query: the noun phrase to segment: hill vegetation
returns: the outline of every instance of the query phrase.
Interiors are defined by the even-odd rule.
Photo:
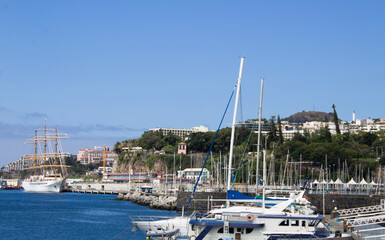
[[[305,133],[304,135],[296,134],[293,139],[280,142],[280,132],[276,128],[280,126],[275,122],[271,121],[271,128],[267,136],[262,136],[262,146],[268,150],[269,154],[273,154],[276,164],[284,163],[288,152],[292,161],[299,161],[300,158],[318,168],[325,164],[326,155],[328,160],[328,164],[332,166],[337,166],[342,162],[346,162],[350,167],[349,172],[353,175],[357,164],[361,165],[362,173],[366,176],[368,171],[374,171],[379,164],[385,164],[385,155],[382,155],[385,144],[385,135],[383,132],[379,133],[374,133],[362,132],[355,134],[348,133],[332,135],[327,127],[313,134]],[[142,137],[134,141],[120,142],[116,143],[115,150],[119,155],[120,164],[125,163],[130,164],[134,169],[140,165],[140,170],[165,171],[166,165],[169,170],[173,168],[174,156],[179,138],[170,134],[164,137],[158,132],[149,131],[144,133]],[[205,133],[194,133],[189,136],[186,142],[189,156],[183,155],[176,155],[176,169],[190,167],[201,167],[214,137],[215,132],[209,132]],[[234,152],[234,164],[236,168],[239,166],[244,170],[247,162],[251,162],[255,165],[255,156],[248,154],[248,153],[257,151],[257,134],[246,128],[242,127],[236,129],[236,136]],[[212,149],[213,157],[214,162],[218,162],[220,158],[224,159],[228,153],[230,140],[231,128],[224,128],[219,131],[215,144]],[[129,145],[133,146],[135,142],[135,146],[141,146],[151,150],[132,156],[121,150],[121,146]],[[163,150],[167,154],[161,155],[154,154],[154,150]],[[239,180],[247,178],[245,170],[237,179]],[[211,162],[209,161],[206,167],[211,171]],[[374,161],[378,157],[382,157],[380,162]],[[307,171],[303,177],[309,177],[309,171]],[[240,161],[245,152],[244,160]]]
[[[329,113],[314,111],[303,111],[292,115],[282,120],[288,121],[292,123],[303,123],[313,121],[332,121],[333,119],[334,114],[333,113]]]
[[[268,120],[263,121],[269,125],[269,132],[261,137],[261,147],[267,150],[269,156],[273,156],[276,163],[281,164],[285,162],[288,153],[293,161],[301,161],[310,162],[313,167],[319,168],[326,164],[326,158],[329,166],[340,166],[342,161],[349,166],[348,172],[352,174],[357,171],[359,165],[363,176],[375,170],[379,164],[385,164],[385,156],[383,152],[385,145],[385,132],[372,133],[368,132],[346,133],[331,134],[327,126],[313,133],[306,132],[302,134],[297,133],[291,140],[284,140],[282,133],[281,118],[273,116]],[[173,167],[177,145],[182,139],[170,133],[164,137],[160,131],[146,131],[139,139],[122,141],[115,144],[114,149],[119,156],[119,164],[127,163],[134,168],[140,166],[142,170],[164,171],[167,165],[168,170]],[[246,127],[238,127],[236,131],[234,149],[234,166],[242,170],[240,175],[237,175],[237,180],[247,179],[246,165],[255,165],[255,153],[257,149],[257,133]],[[176,156],[176,168],[195,167],[201,167],[213,141],[216,132],[208,132],[204,133],[191,133],[186,141],[189,156]],[[206,166],[210,171],[212,160],[217,163],[226,158],[229,151],[231,131],[230,127],[219,130],[215,143],[212,148],[211,160]],[[334,113],[330,113],[311,111],[302,111],[282,120],[300,124],[309,121],[333,121],[338,123],[338,118],[334,103],[333,106]],[[121,148],[139,146],[146,150],[133,155],[123,151]],[[153,154],[160,150],[164,151],[164,155]],[[307,170],[304,177],[309,177],[309,168]],[[255,170],[251,170],[251,176],[255,175]],[[196,157],[200,154],[200,158]]]

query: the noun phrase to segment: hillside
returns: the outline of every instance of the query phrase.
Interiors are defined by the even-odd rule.
[[[309,121],[324,121],[327,119],[328,121],[332,121],[333,119],[333,113],[320,112],[316,111],[303,111],[294,114],[282,120],[287,121],[288,121],[292,123],[303,123]]]

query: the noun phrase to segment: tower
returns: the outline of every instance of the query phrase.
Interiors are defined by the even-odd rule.
[[[352,118],[352,122],[355,123],[356,123],[356,118],[355,111],[353,111]]]

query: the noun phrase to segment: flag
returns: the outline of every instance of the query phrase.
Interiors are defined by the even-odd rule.
[[[259,183],[262,184],[263,184],[263,180],[260,178],[259,179]]]

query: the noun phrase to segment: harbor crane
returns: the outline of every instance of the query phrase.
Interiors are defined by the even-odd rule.
[[[105,164],[106,160],[105,162],[106,156],[106,148],[107,148],[104,144],[104,147],[98,146],[94,146],[94,148],[95,150],[103,148],[103,169],[102,178],[103,180],[107,180],[106,168]]]

